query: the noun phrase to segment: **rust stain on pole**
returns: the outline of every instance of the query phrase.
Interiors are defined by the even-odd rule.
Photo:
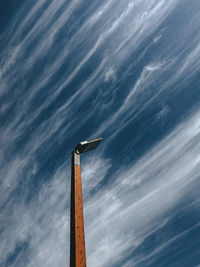
[[[82,193],[81,173],[80,162],[80,156],[75,153],[72,153],[72,163],[71,186],[71,205],[70,228],[70,267],[86,267],[86,254],[85,247],[84,226],[83,208]]]

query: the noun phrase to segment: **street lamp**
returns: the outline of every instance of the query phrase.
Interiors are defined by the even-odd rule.
[[[71,196],[70,219],[70,267],[86,267],[86,255],[85,248],[84,227],[83,211],[82,192],[81,176],[80,159],[80,154],[87,152],[96,148],[102,140],[102,138],[98,138],[93,140],[81,142],[76,146],[72,152],[71,157]]]

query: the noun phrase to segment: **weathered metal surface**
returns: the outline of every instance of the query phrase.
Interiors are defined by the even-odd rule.
[[[86,267],[86,255],[85,246],[84,227],[83,208],[82,193],[81,172],[80,163],[79,165],[75,164],[75,163],[77,159],[75,153],[73,153],[72,156],[72,167],[71,188],[71,214],[70,219],[71,217],[70,226],[71,224],[70,239],[70,267]]]
[[[76,245],[76,267],[80,266],[81,267],[86,267],[86,256],[85,247],[84,228],[83,208],[82,195],[81,175],[81,171],[80,166],[76,165],[75,168],[75,221]]]
[[[80,167],[80,154],[74,153],[74,165],[79,165]]]

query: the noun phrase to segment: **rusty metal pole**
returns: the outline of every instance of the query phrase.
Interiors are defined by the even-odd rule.
[[[70,233],[70,267],[86,267],[86,253],[85,249],[84,226],[83,209],[82,194],[81,172],[80,163],[80,154],[75,153],[77,152],[72,152],[72,160],[71,187],[71,217],[70,228],[71,226]]]
[[[86,252],[85,248],[84,225],[83,209],[82,190],[81,174],[80,161],[80,154],[95,149],[102,140],[102,138],[98,138],[93,140],[81,142],[76,146],[72,153],[71,158],[71,199],[70,222],[70,267],[86,267]]]

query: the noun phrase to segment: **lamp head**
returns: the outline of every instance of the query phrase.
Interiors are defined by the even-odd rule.
[[[73,152],[77,153],[78,154],[84,153],[94,149],[97,147],[102,140],[104,138],[97,138],[97,139],[86,141],[80,142],[75,148]]]

